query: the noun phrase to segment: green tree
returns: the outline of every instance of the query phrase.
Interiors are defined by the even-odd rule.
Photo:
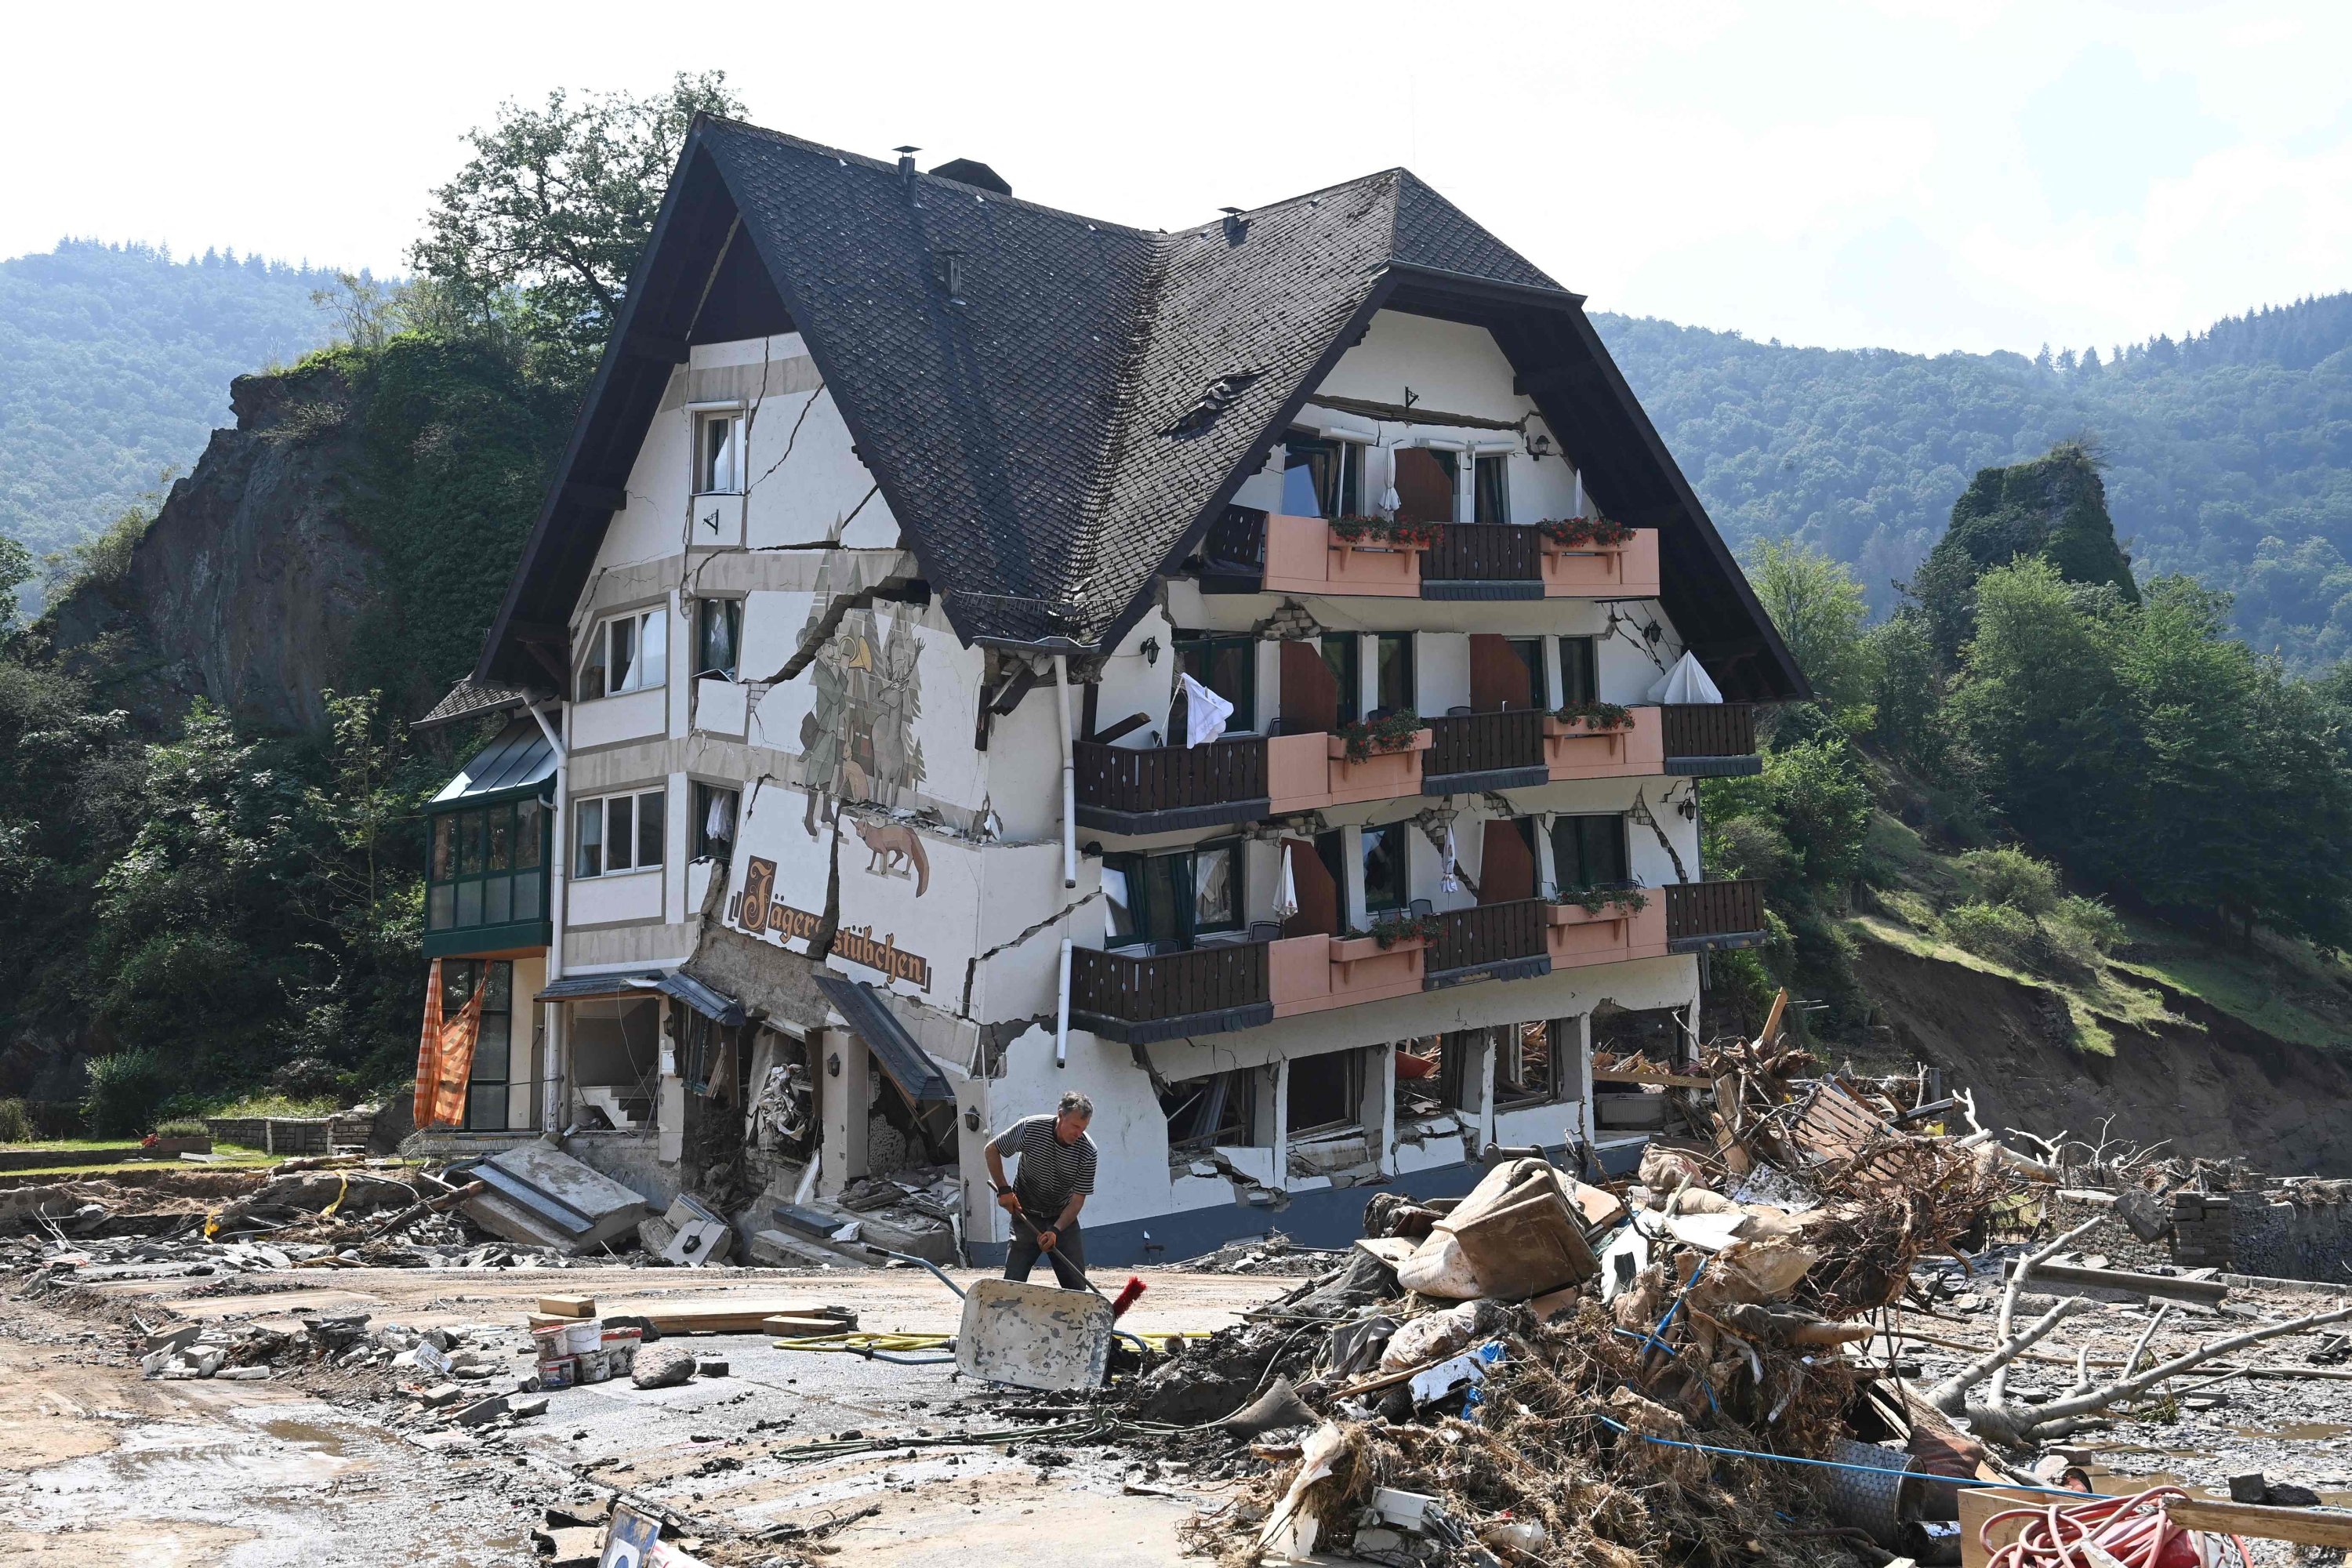
[[[5,647],[18,629],[19,612],[18,595],[20,589],[36,577],[37,568],[31,552],[21,542],[0,534],[0,647]]]
[[[1864,590],[1847,567],[1816,550],[1779,542],[1766,542],[1756,548],[1746,573],[1768,615],[1818,695],[1839,709],[1868,703],[1874,691],[1874,647],[1865,631],[1869,610]]]
[[[409,259],[419,273],[448,288],[483,320],[515,308],[528,337],[544,351],[551,379],[576,387],[585,384],[619,310],[630,274],[645,246],[689,125],[698,112],[740,118],[744,110],[719,71],[677,75],[667,92],[644,97],[625,92],[551,93],[543,109],[503,103],[492,126],[467,132],[472,155],[453,179],[438,190]]]

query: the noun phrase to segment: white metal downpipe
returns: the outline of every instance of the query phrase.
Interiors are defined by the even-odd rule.
[[[568,754],[562,740],[535,702],[525,704],[551,746],[556,761],[555,796],[546,872],[551,930],[544,980],[551,984],[562,976],[562,944],[565,913]],[[562,1131],[563,1075],[559,1066],[561,1031],[558,1026],[562,1004],[545,1003],[546,1077],[542,1084],[541,1131],[554,1135]]]
[[[1058,1068],[1066,1066],[1070,1012],[1073,942],[1065,936],[1060,946],[1056,1024],[1055,1062]]]
[[[1075,758],[1066,655],[1055,653],[1054,661],[1059,711],[1059,731],[1062,752],[1062,795],[1063,866],[1066,889],[1076,887],[1076,831],[1075,818]]]

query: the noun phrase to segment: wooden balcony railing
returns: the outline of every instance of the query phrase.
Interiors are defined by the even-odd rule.
[[[1718,758],[1752,756],[1756,748],[1753,706],[1742,703],[1669,704],[1661,706],[1664,753],[1670,758]]]
[[[1531,710],[1430,718],[1433,743],[1422,763],[1424,779],[1530,769],[1549,774],[1543,738],[1543,712]]]
[[[1516,961],[1543,959],[1548,969],[1549,903],[1542,900],[1518,900],[1478,906],[1438,914],[1439,930],[1428,945],[1427,970],[1434,975]]]
[[[1543,576],[1540,532],[1533,527],[1510,524],[1450,523],[1443,527],[1441,538],[1423,554],[1421,570],[1423,581],[1523,582],[1539,584]]]
[[[1073,1014],[1087,1026],[1126,1040],[1163,1038],[1188,1032],[1207,1033],[1270,1020],[1267,950],[1265,942],[1234,942],[1154,954],[1082,948],[1072,950],[1071,1004]]]
[[[1190,811],[1198,820],[1225,807],[1244,815],[1268,798],[1266,742],[1255,735],[1189,747],[1133,748],[1084,742],[1076,743],[1074,753],[1077,801],[1082,814],[1097,813],[1095,825],[1117,829],[1124,819]],[[1167,826],[1182,826],[1181,818]]]
[[[1724,880],[1664,886],[1668,942],[1687,948],[1740,945],[1722,940],[1761,932],[1765,928],[1761,883],[1754,880]]]
[[[1230,505],[1207,531],[1199,553],[1204,574],[1218,576],[1261,576],[1265,571],[1267,512],[1258,509]]]

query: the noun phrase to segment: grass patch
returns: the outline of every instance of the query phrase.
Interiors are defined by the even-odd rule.
[[[13,1184],[27,1178],[95,1179],[113,1173],[164,1168],[186,1171],[233,1170],[266,1168],[291,1156],[272,1155],[257,1150],[229,1150],[222,1160],[201,1162],[184,1161],[175,1156],[170,1158],[46,1166],[0,1172]]]
[[[204,1113],[208,1117],[223,1119],[278,1118],[313,1118],[332,1115],[344,1109],[343,1101],[337,1096],[310,1099],[296,1099],[277,1093],[264,1093],[247,1096],[230,1104]]]

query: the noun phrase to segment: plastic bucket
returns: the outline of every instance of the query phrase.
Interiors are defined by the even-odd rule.
[[[542,1390],[557,1390],[572,1387],[577,1379],[577,1364],[574,1359],[567,1356],[539,1361],[535,1372]]]
[[[564,1339],[563,1353],[580,1356],[601,1350],[603,1336],[601,1325],[595,1319],[563,1325],[562,1331]]]
[[[608,1380],[611,1375],[609,1362],[603,1351],[597,1350],[582,1354],[575,1358],[578,1369],[577,1381],[583,1384],[597,1384]]]

